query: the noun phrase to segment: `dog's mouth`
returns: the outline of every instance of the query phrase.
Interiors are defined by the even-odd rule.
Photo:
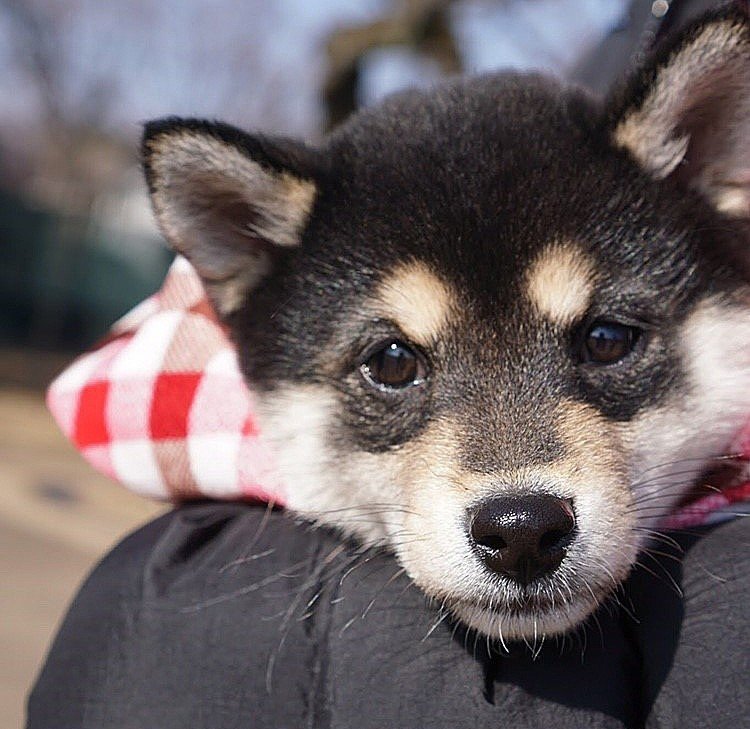
[[[506,615],[517,617],[535,613],[543,613],[553,610],[563,608],[572,598],[572,593],[564,597],[560,594],[556,596],[551,595],[551,590],[543,593],[526,588],[522,588],[510,598],[495,599],[484,597],[473,599],[462,598],[457,600],[455,604],[467,608],[471,608],[491,612],[501,612]]]
[[[447,609],[459,620],[477,631],[501,642],[533,639],[565,633],[579,625],[603,602],[611,592],[607,590],[592,590],[591,594],[572,592],[566,596],[547,597],[539,595],[529,595],[522,600],[503,603],[482,598],[476,600],[466,599],[459,599],[445,603]]]
[[[573,586],[548,579],[526,586],[475,597],[446,597],[440,601],[444,608],[462,622],[484,634],[501,641],[524,639],[564,633],[577,626],[611,595],[614,587],[590,583]]]

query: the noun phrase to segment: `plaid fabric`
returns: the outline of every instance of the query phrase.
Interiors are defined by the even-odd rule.
[[[200,497],[259,499],[283,504],[283,489],[274,474],[272,456],[261,440],[253,416],[252,397],[239,372],[235,351],[216,319],[196,273],[186,260],[178,257],[170,269],[162,289],[115,324],[107,340],[77,360],[53,382],[48,391],[47,404],[64,433],[95,468],[141,494],[162,499],[177,500]]]
[[[253,418],[253,397],[239,373],[236,354],[214,314],[196,273],[184,258],[176,258],[161,289],[114,325],[109,338],[93,351],[83,355],[54,381],[48,390],[48,406],[65,434],[95,468],[139,493],[160,499],[179,500],[192,498],[255,499],[284,504],[284,489],[275,473],[273,455],[265,445]],[[662,528],[687,528],[722,520],[749,509],[750,483],[736,484],[689,501],[664,520]],[[738,438],[735,451],[750,461],[750,425]]]

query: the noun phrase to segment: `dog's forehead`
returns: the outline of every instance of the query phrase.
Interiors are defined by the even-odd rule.
[[[652,248],[651,258],[658,263],[659,249],[676,243],[680,233],[662,229],[674,215],[661,215],[644,176],[597,136],[597,107],[588,99],[538,78],[499,76],[449,86],[436,94],[410,94],[357,117],[332,139],[333,183],[323,196],[329,229],[319,238],[333,237],[336,257],[344,266],[347,250],[379,272],[392,270],[405,260],[418,259],[450,278],[455,288],[469,289],[475,298],[496,301],[499,292],[514,297],[528,294],[540,311],[562,309],[559,318],[573,320],[588,299],[593,281],[648,275],[648,271],[634,271],[638,249]],[[607,260],[607,276],[596,277],[602,260]]]
[[[586,98],[558,87],[545,78],[500,75],[447,85],[431,93],[408,93],[360,114],[331,137],[326,153],[332,160],[335,197],[352,210],[402,226],[406,220],[449,229],[454,233],[496,229],[498,223],[510,223],[509,211],[516,210],[516,217],[535,211],[524,223],[528,226],[559,213],[554,204],[588,185],[603,186],[601,166],[587,148],[595,134],[596,106]]]
[[[485,292],[485,301],[478,301],[477,287],[464,277],[458,277],[421,259],[411,258],[383,271],[372,293],[371,313],[394,322],[414,343],[430,346],[451,328],[477,332],[474,328],[478,323],[472,313],[480,316],[488,314],[491,329],[502,326],[499,308],[506,316],[511,313],[503,303],[514,303],[513,310],[531,320],[541,320],[560,327],[567,327],[580,319],[588,309],[600,276],[594,259],[574,240],[554,242],[540,248],[535,258],[519,270],[506,266],[506,279],[516,277],[513,286],[507,285],[504,293],[497,286],[497,273],[493,278],[492,293]]]

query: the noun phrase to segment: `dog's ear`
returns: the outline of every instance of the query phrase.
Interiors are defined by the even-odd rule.
[[[750,19],[747,2],[741,2],[701,17],[660,50],[609,102],[606,109],[608,130],[615,145],[628,151],[639,164],[654,176],[661,179],[671,177],[703,194],[716,209],[739,218],[750,218]]]
[[[171,118],[150,123],[145,126],[142,148],[145,172],[158,225],[171,246],[190,260],[201,277],[216,308],[221,315],[228,315],[239,308],[252,288],[271,270],[275,256],[282,251],[299,245],[316,197],[314,152],[302,144],[287,140],[252,136],[225,124]]]

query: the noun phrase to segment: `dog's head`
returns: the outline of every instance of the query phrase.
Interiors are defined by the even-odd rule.
[[[221,124],[171,119],[147,125],[144,160],[157,218],[170,243],[193,262],[238,346],[241,365],[258,398],[263,431],[274,443],[291,508],[308,517],[393,549],[414,581],[467,623],[489,634],[515,637],[564,631],[580,621],[626,576],[649,531],[728,442],[750,410],[750,281],[744,253],[750,209],[750,22],[740,10],[708,15],[660,53],[604,104],[538,76],[498,75],[449,83],[430,92],[402,94],[358,114],[314,149],[289,140],[250,135]]]

